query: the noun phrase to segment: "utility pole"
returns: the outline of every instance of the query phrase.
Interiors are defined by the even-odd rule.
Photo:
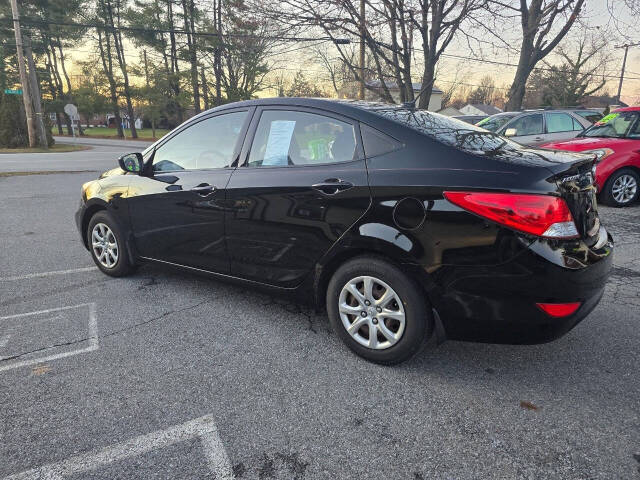
[[[22,86],[23,100],[27,122],[27,126],[29,142],[29,147],[35,147],[36,143],[32,104],[29,89],[29,84],[26,71],[24,57],[22,42],[22,38],[19,20],[19,14],[17,0],[10,0],[12,12],[15,38],[16,42],[17,54],[19,70],[20,80]]]
[[[149,86],[149,75],[148,71],[147,54],[146,49],[143,49],[144,62],[145,80],[147,89]]]
[[[621,100],[621,94],[624,77],[625,70],[627,57],[629,48],[635,46],[639,46],[640,43],[636,43],[634,44],[628,44],[617,46],[615,48],[624,48],[624,54],[623,61],[620,78],[618,90],[616,98],[617,103],[619,104]]]
[[[365,68],[365,36],[366,32],[365,9],[365,0],[360,0],[360,40],[359,63],[360,68],[359,97],[360,101],[365,99],[365,78],[364,74]]]
[[[27,61],[29,73],[30,91],[32,95],[32,100],[35,116],[34,121],[38,138],[38,142],[41,148],[48,149],[48,145],[47,136],[43,119],[43,114],[42,110],[40,92],[35,64],[32,51],[31,40],[29,36],[25,35],[24,38],[24,51],[27,58]]]

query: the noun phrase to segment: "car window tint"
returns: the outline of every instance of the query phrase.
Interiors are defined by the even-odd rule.
[[[517,118],[507,125],[507,129],[515,129],[516,131],[515,136],[538,135],[543,133],[543,118],[542,114],[536,114],[532,115],[527,115]]]
[[[385,154],[399,149],[404,146],[399,142],[385,134],[365,124],[360,124],[360,129],[365,153],[366,157],[370,158]]]
[[[572,131],[574,130],[573,118],[569,115],[564,113],[547,113],[546,116],[546,123],[547,133],[554,133]]]
[[[327,116],[303,112],[279,110],[267,110],[262,113],[250,151],[248,165],[256,167],[265,166],[283,166],[317,164],[349,161],[354,159],[356,150],[356,139],[353,125]]]
[[[161,172],[200,169],[221,168],[228,166],[234,161],[233,154],[242,128],[247,116],[247,111],[224,114],[202,120],[188,127],[159,147],[154,154],[153,165],[153,172]]]

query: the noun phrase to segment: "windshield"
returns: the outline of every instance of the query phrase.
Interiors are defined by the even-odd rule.
[[[640,138],[639,123],[639,112],[633,111],[625,112],[614,112],[604,117],[596,123],[583,132],[580,136],[586,137],[623,138],[627,136],[633,138]]]
[[[473,153],[483,153],[506,149],[517,150],[522,148],[519,144],[474,125],[435,113],[419,110],[412,110],[401,108],[391,108],[387,109],[377,109],[375,112],[390,119],[403,124],[447,145],[455,147]]]
[[[511,119],[516,115],[504,114],[497,114],[484,119],[477,123],[476,125],[492,132],[495,132],[504,125]]]

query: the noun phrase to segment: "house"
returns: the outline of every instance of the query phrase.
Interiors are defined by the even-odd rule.
[[[454,116],[460,116],[464,114],[459,110],[454,107],[450,106],[447,107],[442,109],[436,112],[442,115],[453,117]]]
[[[471,116],[488,116],[503,112],[502,110],[494,106],[486,104],[468,104],[463,107],[459,109],[462,115]]]
[[[365,92],[365,100],[378,101],[382,100],[382,95],[376,92],[382,92],[382,82],[379,80],[367,81],[367,89]],[[432,111],[437,111],[441,109],[442,99],[443,92],[434,86],[432,92],[427,110]],[[396,103],[400,103],[400,89],[394,81],[388,80],[385,83],[392,97]],[[413,82],[412,87],[414,92],[414,96],[417,97],[422,88],[422,84],[419,82]],[[419,103],[417,100],[416,105]]]

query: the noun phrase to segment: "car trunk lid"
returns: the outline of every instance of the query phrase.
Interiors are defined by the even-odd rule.
[[[546,166],[553,174],[551,180],[555,182],[562,198],[566,201],[573,216],[576,227],[580,235],[590,246],[596,243],[600,235],[600,223],[597,204],[593,170],[596,160],[595,154],[569,154],[561,161],[562,156],[555,154],[554,162]]]

